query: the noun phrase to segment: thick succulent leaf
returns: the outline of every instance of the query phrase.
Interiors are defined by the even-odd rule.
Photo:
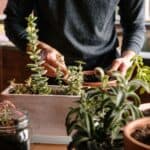
[[[67,115],[66,117],[65,124],[67,128],[73,118],[75,118],[75,116],[77,116],[80,111],[80,108],[78,107],[76,108],[70,108],[70,110]]]
[[[141,103],[140,97],[135,93],[133,92],[129,92],[131,93],[127,93],[127,98],[133,102],[135,106],[139,106]]]
[[[125,100],[126,96],[125,92],[121,91],[119,91],[117,96],[116,99],[116,105],[117,109],[118,107],[122,107],[121,106]]]
[[[135,79],[136,80],[131,80],[128,85],[131,86],[136,86],[138,90],[139,86],[140,87],[144,88],[148,94],[149,92],[150,94],[150,85],[147,83],[141,80]]]
[[[90,141],[89,137],[81,136],[83,135],[79,135],[76,137],[74,137],[72,142],[74,143],[72,144],[78,146],[80,144],[88,141],[89,139]]]

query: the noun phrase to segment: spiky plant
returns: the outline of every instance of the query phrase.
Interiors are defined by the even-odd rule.
[[[45,69],[42,65],[44,62],[41,57],[41,49],[39,49],[37,45],[38,45],[38,36],[37,34],[38,30],[36,27],[36,22],[35,22],[37,18],[32,14],[30,14],[28,18],[27,16],[27,30],[26,28],[27,34],[27,38],[28,42],[27,47],[28,47],[27,54],[28,54],[31,61],[31,63],[26,65],[30,68],[30,69],[32,73],[30,77],[26,80],[24,84],[16,85],[15,85],[13,81],[11,84],[16,87],[12,88],[11,91],[12,93],[23,94],[21,93],[39,94],[49,94],[51,91],[50,87],[48,85],[48,79],[45,75],[47,71]]]
[[[125,79],[119,74],[115,72],[114,76],[116,77],[118,84],[114,87],[109,88],[111,89],[106,90],[99,88],[90,89],[87,93],[83,94],[80,101],[78,101],[79,105],[76,107],[71,108],[66,118],[66,126],[68,135],[72,135],[72,141],[67,148],[70,150],[74,148],[78,150],[108,150],[113,149],[116,144],[116,141],[120,141],[122,138],[121,129],[127,122],[143,116],[141,112],[138,108],[140,103],[140,99],[134,91],[140,86],[144,86],[149,92],[149,86],[141,81],[139,80],[133,80],[129,82]]]

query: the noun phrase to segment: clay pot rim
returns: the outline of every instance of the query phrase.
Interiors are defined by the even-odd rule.
[[[137,141],[136,139],[131,136],[131,135],[135,130],[144,126],[145,126],[145,122],[146,124],[150,124],[150,117],[145,117],[132,121],[125,126],[123,130],[124,132],[124,137],[125,137],[133,143],[141,147],[148,149],[150,149],[150,146],[141,142]]]
[[[102,82],[84,82],[83,84],[84,86],[88,86],[89,88],[89,86],[94,87],[98,87],[102,85]],[[116,80],[111,80],[113,81],[108,81],[108,85],[111,86],[115,86],[116,84]]]
[[[95,70],[86,70],[82,72],[84,73],[82,74],[87,75],[91,75],[95,74]]]
[[[102,85],[102,82],[85,82],[84,81],[83,86],[87,87],[85,86],[90,87],[98,87]],[[95,74],[95,70],[87,70],[82,72],[84,73],[82,74],[87,75],[91,75]],[[111,86],[115,86],[117,81],[115,80],[110,80],[109,82],[108,80],[108,85]]]

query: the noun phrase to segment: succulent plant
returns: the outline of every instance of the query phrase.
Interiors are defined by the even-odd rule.
[[[69,69],[69,74],[67,79],[67,83],[66,94],[71,95],[82,95],[83,91],[84,93],[83,86],[83,70],[82,66],[83,62],[79,61],[77,61],[75,62],[79,65],[77,66],[71,66],[67,69]]]
[[[17,111],[17,110],[14,104],[13,105],[10,101],[6,100],[2,102],[0,102],[0,126],[3,127],[7,127],[12,125],[15,126],[17,122],[17,119],[23,115],[21,112]]]
[[[36,27],[36,22],[35,22],[37,18],[32,14],[30,14],[28,18],[27,16],[27,30],[26,28],[27,34],[28,43],[27,46],[28,47],[27,54],[28,54],[31,61],[32,62],[26,65],[30,68],[30,69],[32,73],[31,73],[30,77],[26,80],[24,84],[17,85],[16,83],[16,86],[12,80],[11,84],[12,84],[14,88],[12,89],[11,90],[12,93],[23,94],[23,93],[38,94],[50,94],[51,90],[49,86],[48,85],[48,77],[45,76],[46,72],[47,72],[42,64],[44,63],[44,60],[42,60],[41,55],[41,49],[39,49],[37,45],[38,45],[38,36],[37,34],[38,30]]]
[[[118,73],[113,73],[113,76],[116,78],[117,82],[116,86],[110,87],[109,89],[105,89],[100,87],[98,88],[94,88],[90,89],[83,94],[80,100],[77,107],[72,107],[68,113],[66,119],[66,127],[68,135],[72,135],[72,141],[67,148],[70,150],[74,148],[78,150],[82,149],[83,150],[97,150],[101,149],[103,150],[107,150],[113,149],[117,142],[122,140],[122,136],[121,131],[122,127],[127,123],[132,120],[134,120],[143,116],[142,112],[140,111],[138,107],[140,103],[140,97],[134,92],[141,86],[145,87],[148,92],[150,87],[145,83],[140,80],[134,80],[128,81]]]
[[[126,75],[127,80],[136,79],[138,79],[148,83],[150,87],[150,75],[149,77],[150,71],[150,66],[147,66],[144,64],[142,56],[138,55],[136,55],[131,59],[132,65],[133,66],[129,67],[129,68]],[[140,93],[143,93],[144,92],[143,88],[142,88]]]

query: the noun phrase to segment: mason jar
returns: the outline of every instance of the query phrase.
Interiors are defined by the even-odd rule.
[[[15,125],[14,125],[3,127],[0,126],[0,149],[3,150],[30,150],[30,144],[29,127],[29,121],[27,113],[22,113],[24,114],[20,116],[22,117],[16,119],[15,121]]]

